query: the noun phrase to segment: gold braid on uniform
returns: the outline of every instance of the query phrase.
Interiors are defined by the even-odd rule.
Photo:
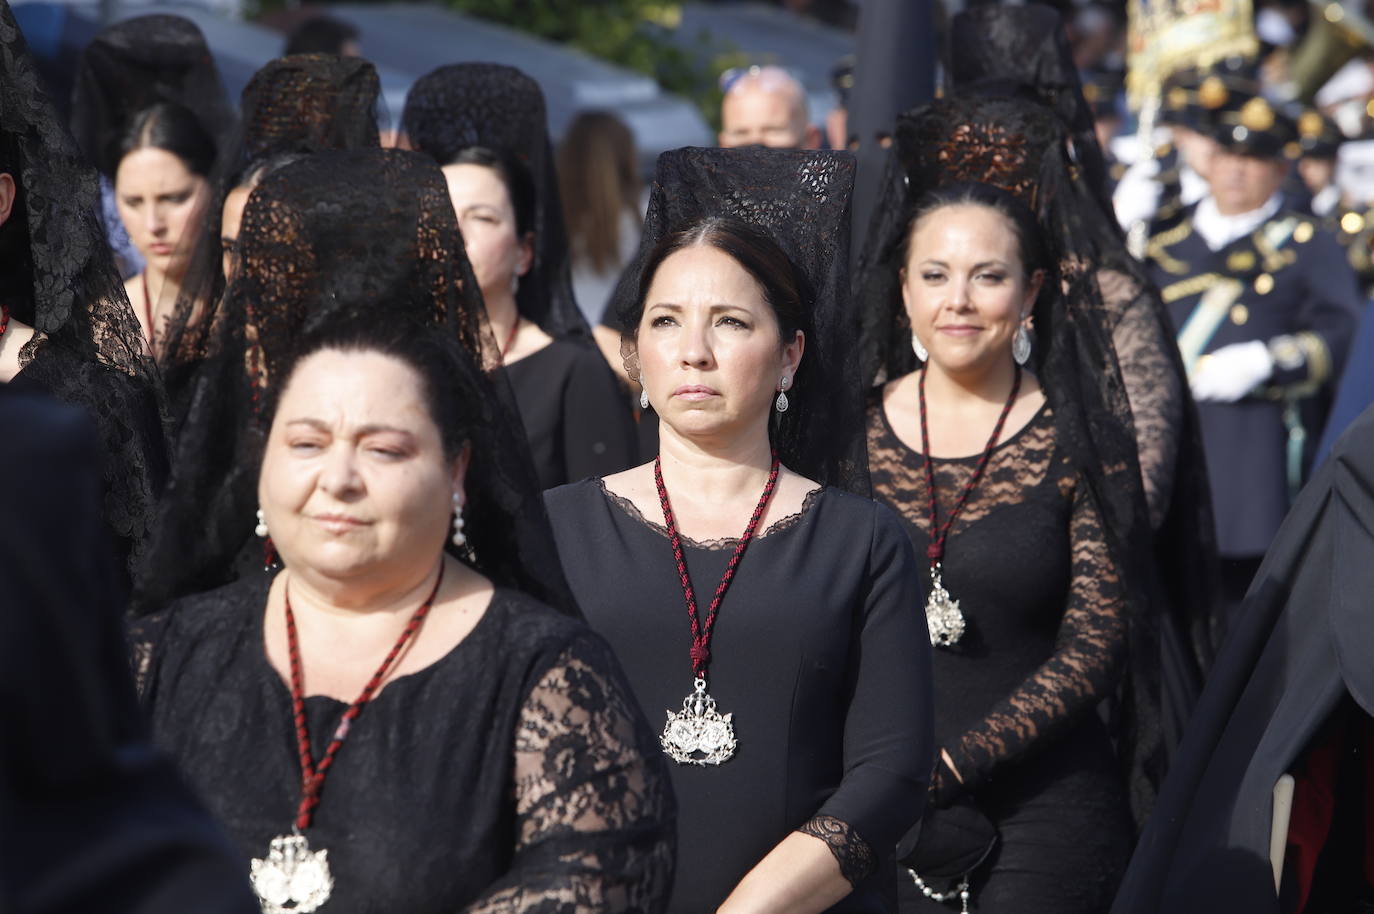
[[[1171,256],[1166,249],[1187,237],[1192,231],[1191,220],[1185,220],[1178,225],[1157,234],[1150,239],[1147,249],[1147,259],[1154,260],[1166,272],[1176,275],[1186,275],[1189,269],[1187,264]]]

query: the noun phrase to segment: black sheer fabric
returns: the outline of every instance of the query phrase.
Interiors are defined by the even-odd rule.
[[[260,561],[261,549],[253,536],[257,470],[272,400],[311,331],[353,320],[442,324],[454,339],[453,383],[482,410],[473,432],[467,515],[476,568],[501,585],[515,587],[561,609],[570,607],[509,390],[494,370],[499,364],[442,174],[431,160],[412,152],[378,149],[324,152],[272,173],[254,192],[245,211],[239,242],[240,268],[211,334],[210,354],[195,375],[154,552],[144,574],[145,607],[165,606],[171,598],[209,589],[234,578],[237,560]]]
[[[308,833],[312,846],[326,849],[335,884],[326,910],[343,914],[452,914],[663,912],[674,867],[673,799],[657,744],[605,643],[578,623],[513,590],[498,589],[475,628],[445,656],[421,670],[391,679],[352,724]],[[301,784],[289,687],[265,656],[263,627],[268,581],[248,580],[174,604],[151,651],[143,688],[156,736],[236,842],[245,873],[251,858],[264,856],[272,838],[288,832],[300,799]],[[306,697],[305,712],[319,759],[348,705],[326,696]]]
[[[484,147],[516,157],[527,168],[534,187],[534,257],[530,270],[522,277],[516,297],[519,313],[555,338],[588,335],[588,328],[572,293],[570,253],[554,157],[548,133],[545,98],[534,79],[516,68],[492,63],[462,63],[439,68],[418,80],[408,94],[400,126],[408,146],[431,157],[441,166],[449,164],[465,147]]]
[[[373,148],[379,145],[377,110],[380,86],[374,66],[365,60],[327,55],[296,55],[273,60],[256,73],[242,93],[241,119],[235,136],[218,156],[200,232],[168,326],[159,341],[158,357],[166,376],[175,420],[184,419],[186,385],[194,368],[205,355],[224,290],[222,227],[223,207],[228,194],[247,181],[260,179],[260,172],[287,164],[295,157],[333,149]]]
[[[1131,665],[1122,708],[1129,719],[1122,723],[1123,752],[1130,765],[1132,804],[1139,818],[1146,816],[1167,759],[1160,715],[1160,598],[1153,566],[1153,537],[1140,469],[1135,424],[1115,345],[1115,330],[1121,318],[1102,297],[1099,273],[1104,267],[1091,233],[1096,207],[1076,201],[1071,190],[1073,176],[1063,132],[1053,113],[1041,106],[1004,98],[956,98],[937,101],[902,116],[897,124],[894,163],[886,179],[887,193],[874,219],[860,263],[859,293],[864,334],[861,349],[866,374],[875,381],[898,378],[916,368],[910,328],[900,293],[900,257],[915,203],[928,191],[952,182],[973,181],[994,185],[1019,197],[1036,215],[1057,258],[1035,306],[1033,368],[1053,409],[1059,442],[1083,477],[1082,483],[1102,515],[1104,534],[1131,603]]]
[[[167,458],[162,422],[161,390],[154,365],[144,351],[142,334],[111,258],[99,220],[99,187],[96,175],[82,159],[40,83],[35,65],[8,5],[0,6],[0,170],[14,177],[18,194],[10,217],[0,229],[0,251],[5,267],[0,276],[0,300],[10,308],[14,320],[32,326],[37,332],[19,353],[20,372],[10,382],[17,389],[45,392],[89,412],[97,422],[104,459],[102,470],[105,517],[122,559],[135,563],[150,531],[156,496],[166,478]]]
[[[1213,522],[1200,428],[1167,312],[1143,263],[1130,255],[1111,200],[1107,160],[1097,138],[1091,106],[1086,102],[1060,13],[1042,4],[987,6],[966,10],[952,21],[951,77],[956,94],[1034,99],[1055,113],[1067,153],[1058,160],[1070,173],[1057,181],[1059,198],[1053,205],[1074,210],[1079,254],[1097,265],[1098,291],[1113,323],[1113,344],[1131,408],[1147,505],[1156,535],[1157,562],[1171,612],[1162,618],[1162,637],[1178,647],[1170,653],[1199,670],[1181,670],[1179,687],[1188,706],[1214,649],[1210,615],[1218,585]],[[1171,743],[1177,740],[1187,706],[1169,711],[1177,719],[1166,723]]]
[[[806,477],[865,495],[867,485],[860,432],[863,410],[863,395],[848,304],[848,270],[849,210],[855,170],[854,158],[847,152],[777,150],[760,148],[732,149],[687,148],[664,153],[659,159],[638,256],[624,271],[611,302],[623,327],[632,324],[631,313],[646,290],[641,289],[644,261],[661,239],[707,216],[728,216],[766,231],[782,248],[797,271],[803,293],[805,354],[788,395],[794,407],[774,416],[770,434],[783,464]],[[632,341],[636,327],[628,326],[624,348],[631,377],[638,376]]]
[[[135,114],[159,102],[173,102],[193,111],[209,135],[223,140],[234,125],[234,113],[221,84],[218,73],[204,37],[195,23],[181,16],[154,13],[116,23],[99,34],[84,51],[75,82],[72,105],[72,131],[83,154],[105,177],[113,179],[118,162],[114,143]]]

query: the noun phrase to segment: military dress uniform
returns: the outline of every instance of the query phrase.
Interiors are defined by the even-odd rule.
[[[1208,467],[1227,602],[1237,605],[1303,480],[1321,428],[1322,414],[1363,306],[1352,271],[1334,237],[1308,215],[1284,209],[1278,196],[1258,212],[1256,227],[1214,251],[1198,230],[1199,212],[1211,203],[1207,199],[1187,210],[1183,219],[1152,234],[1146,256],[1178,336],[1179,347],[1195,394]],[[1248,128],[1239,134],[1253,144],[1256,130]],[[1251,117],[1251,124],[1267,124],[1267,117]]]

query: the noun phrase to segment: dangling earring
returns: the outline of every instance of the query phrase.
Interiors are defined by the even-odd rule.
[[[256,512],[257,522],[254,532],[259,537],[264,539],[263,556],[264,571],[270,571],[277,563],[277,554],[265,521],[264,513],[260,507]]]
[[[917,335],[913,332],[911,342],[912,348],[918,359],[922,362],[928,361],[929,354],[926,348],[922,343]]]
[[[255,535],[261,538],[266,538],[269,534],[268,528],[266,524],[263,510],[259,508],[256,513],[257,523],[255,529]]]
[[[775,401],[775,408],[778,413],[783,413],[787,411],[790,405],[785,392],[789,385],[789,380],[785,375],[781,379],[778,394]]]
[[[454,512],[452,542],[456,547],[463,548],[467,543],[467,538],[464,531],[465,523],[462,512],[463,508],[463,499],[460,493],[454,493],[452,500]]]
[[[512,280],[511,291],[513,296],[518,294],[520,283],[520,273],[513,273]]]
[[[1029,333],[1023,324],[1018,328],[1013,340],[1012,350],[1013,358],[1018,365],[1024,366],[1029,359],[1031,354],[1032,343]]]
[[[639,380],[641,384],[641,392],[639,396],[639,404],[642,411],[647,411],[650,407],[650,403],[647,388],[643,386],[642,376]]]

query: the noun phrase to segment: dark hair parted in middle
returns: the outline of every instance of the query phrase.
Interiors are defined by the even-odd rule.
[[[487,147],[469,146],[458,151],[446,165],[472,164],[491,168],[502,180],[510,197],[515,216],[517,233],[521,237],[535,230],[535,218],[536,198],[533,181],[529,171],[516,157]]]
[[[809,298],[802,276],[776,241],[768,234],[746,223],[728,218],[712,216],[703,218],[678,231],[664,236],[650,252],[644,261],[636,294],[619,317],[625,339],[635,338],[646,304],[646,298],[658,268],[673,253],[691,247],[710,246],[728,255],[753,277],[777,319],[781,343],[790,342],[798,330],[807,331],[806,302]]]
[[[1035,272],[1050,267],[1050,257],[1044,245],[1036,217],[1022,201],[1012,194],[992,185],[973,182],[961,182],[944,186],[927,193],[916,203],[903,245],[901,263],[903,270],[909,260],[912,242],[918,228],[926,219],[942,209],[957,206],[979,206],[993,210],[1004,216],[1017,236],[1019,253],[1026,278]]]
[[[172,103],[158,103],[138,113],[118,140],[111,159],[117,167],[126,155],[143,148],[154,148],[163,150],[177,156],[193,174],[208,178],[215,162],[217,151],[215,140],[202,126],[199,120],[188,108]]]

